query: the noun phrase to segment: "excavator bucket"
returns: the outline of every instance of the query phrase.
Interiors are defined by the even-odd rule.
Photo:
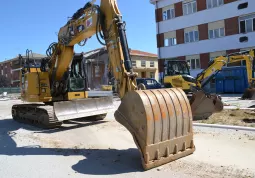
[[[223,109],[224,105],[219,96],[215,95],[210,95],[206,94],[201,90],[196,92],[192,95],[192,96],[190,100],[191,109],[192,111],[194,121],[195,120],[207,119],[209,117],[214,113],[221,112]]]
[[[142,164],[144,169],[147,170],[167,163],[186,156],[192,154],[195,150],[193,139],[192,114],[189,102],[183,90],[176,88],[169,89],[140,90],[128,92],[123,98],[119,107],[114,114],[116,120],[125,127],[127,128],[132,135],[135,142],[141,154]]]
[[[57,102],[54,103],[54,108],[55,114],[58,120],[61,121],[68,120],[85,117],[94,116],[106,115],[109,111],[110,110],[114,108],[113,101],[113,99],[110,95],[109,97],[89,98],[69,101]]]
[[[255,88],[247,88],[243,94],[242,97],[243,100],[247,99],[250,100],[255,100]]]

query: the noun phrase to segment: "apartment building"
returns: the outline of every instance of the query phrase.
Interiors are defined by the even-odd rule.
[[[138,73],[138,77],[145,78],[156,78],[154,79],[158,80],[158,57],[156,54],[145,52],[138,50],[131,50],[130,53],[132,60],[132,64],[134,71]]]
[[[187,61],[190,65],[191,75],[195,76],[203,69],[207,67],[209,61],[218,56],[249,49],[255,48],[255,0],[149,0],[155,7],[155,16],[157,32],[157,42],[159,61],[159,68],[160,78],[162,78],[164,73],[164,69],[163,65],[165,60],[178,59]],[[236,63],[235,65],[241,65],[241,63]]]
[[[20,76],[21,65],[21,61],[20,61],[18,56],[11,59],[3,61],[0,62],[0,75],[7,77],[10,81],[12,87],[19,87],[20,83],[19,74]],[[32,60],[36,62],[36,63],[40,63],[40,62],[43,57],[47,57],[45,55],[37,54],[38,53],[33,53],[32,56],[34,57],[30,57],[30,60]],[[24,58],[26,58],[26,56],[24,55],[21,56]]]

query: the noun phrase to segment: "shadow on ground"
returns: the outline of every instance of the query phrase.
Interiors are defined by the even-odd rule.
[[[41,148],[40,145],[35,146],[31,147],[18,147],[12,137],[17,133],[15,131],[21,128],[39,133],[51,133],[57,131],[57,129],[51,130],[45,130],[30,126],[19,123],[10,119],[6,119],[4,120],[0,120],[0,155],[16,156],[39,155],[67,156],[84,156],[84,159],[80,161],[76,164],[72,166],[72,169],[77,172],[82,174],[99,175],[103,175],[120,174],[124,173],[133,172],[143,171],[141,164],[140,155],[139,151],[136,149],[119,150],[115,149],[97,149],[75,148]],[[91,124],[91,122],[88,123],[84,121],[84,123],[75,127],[85,127]],[[72,128],[67,127],[58,129],[61,130],[74,129]],[[103,121],[96,121],[99,122],[100,123]]]
[[[246,118],[242,120],[244,121],[242,122],[249,123],[255,123],[255,119],[252,119]]]

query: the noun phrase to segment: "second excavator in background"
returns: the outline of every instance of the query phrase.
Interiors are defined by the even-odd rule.
[[[209,62],[208,67],[198,74],[196,78],[192,77],[190,74],[189,67],[186,61],[178,60],[167,60],[165,63],[165,69],[164,86],[167,88],[174,88],[178,87],[183,89],[189,97],[194,119],[203,119],[210,116],[212,113],[221,111],[223,107],[223,103],[219,100],[221,100],[219,95],[213,94],[208,94],[209,97],[207,98],[203,89],[215,76],[225,65],[242,61],[245,61],[249,86],[249,88],[245,90],[242,99],[255,99],[254,78],[254,50],[232,53],[226,56],[220,56],[215,58]],[[206,107],[201,107],[200,105],[204,105]]]

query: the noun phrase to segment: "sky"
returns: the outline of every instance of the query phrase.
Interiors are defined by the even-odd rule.
[[[0,61],[7,60],[15,57],[19,54],[25,54],[26,49],[30,49],[35,53],[44,54],[49,45],[53,42],[57,42],[57,34],[60,28],[66,24],[68,17],[72,16],[77,10],[85,5],[89,0],[2,0],[0,7],[1,26],[0,31]],[[157,54],[156,37],[155,10],[153,5],[147,0],[116,0],[124,21],[126,21],[126,30],[129,48],[153,53]],[[75,46],[75,52],[86,52],[101,47],[101,46],[94,35],[87,43],[84,47]],[[96,4],[100,4],[100,0],[96,0]]]

